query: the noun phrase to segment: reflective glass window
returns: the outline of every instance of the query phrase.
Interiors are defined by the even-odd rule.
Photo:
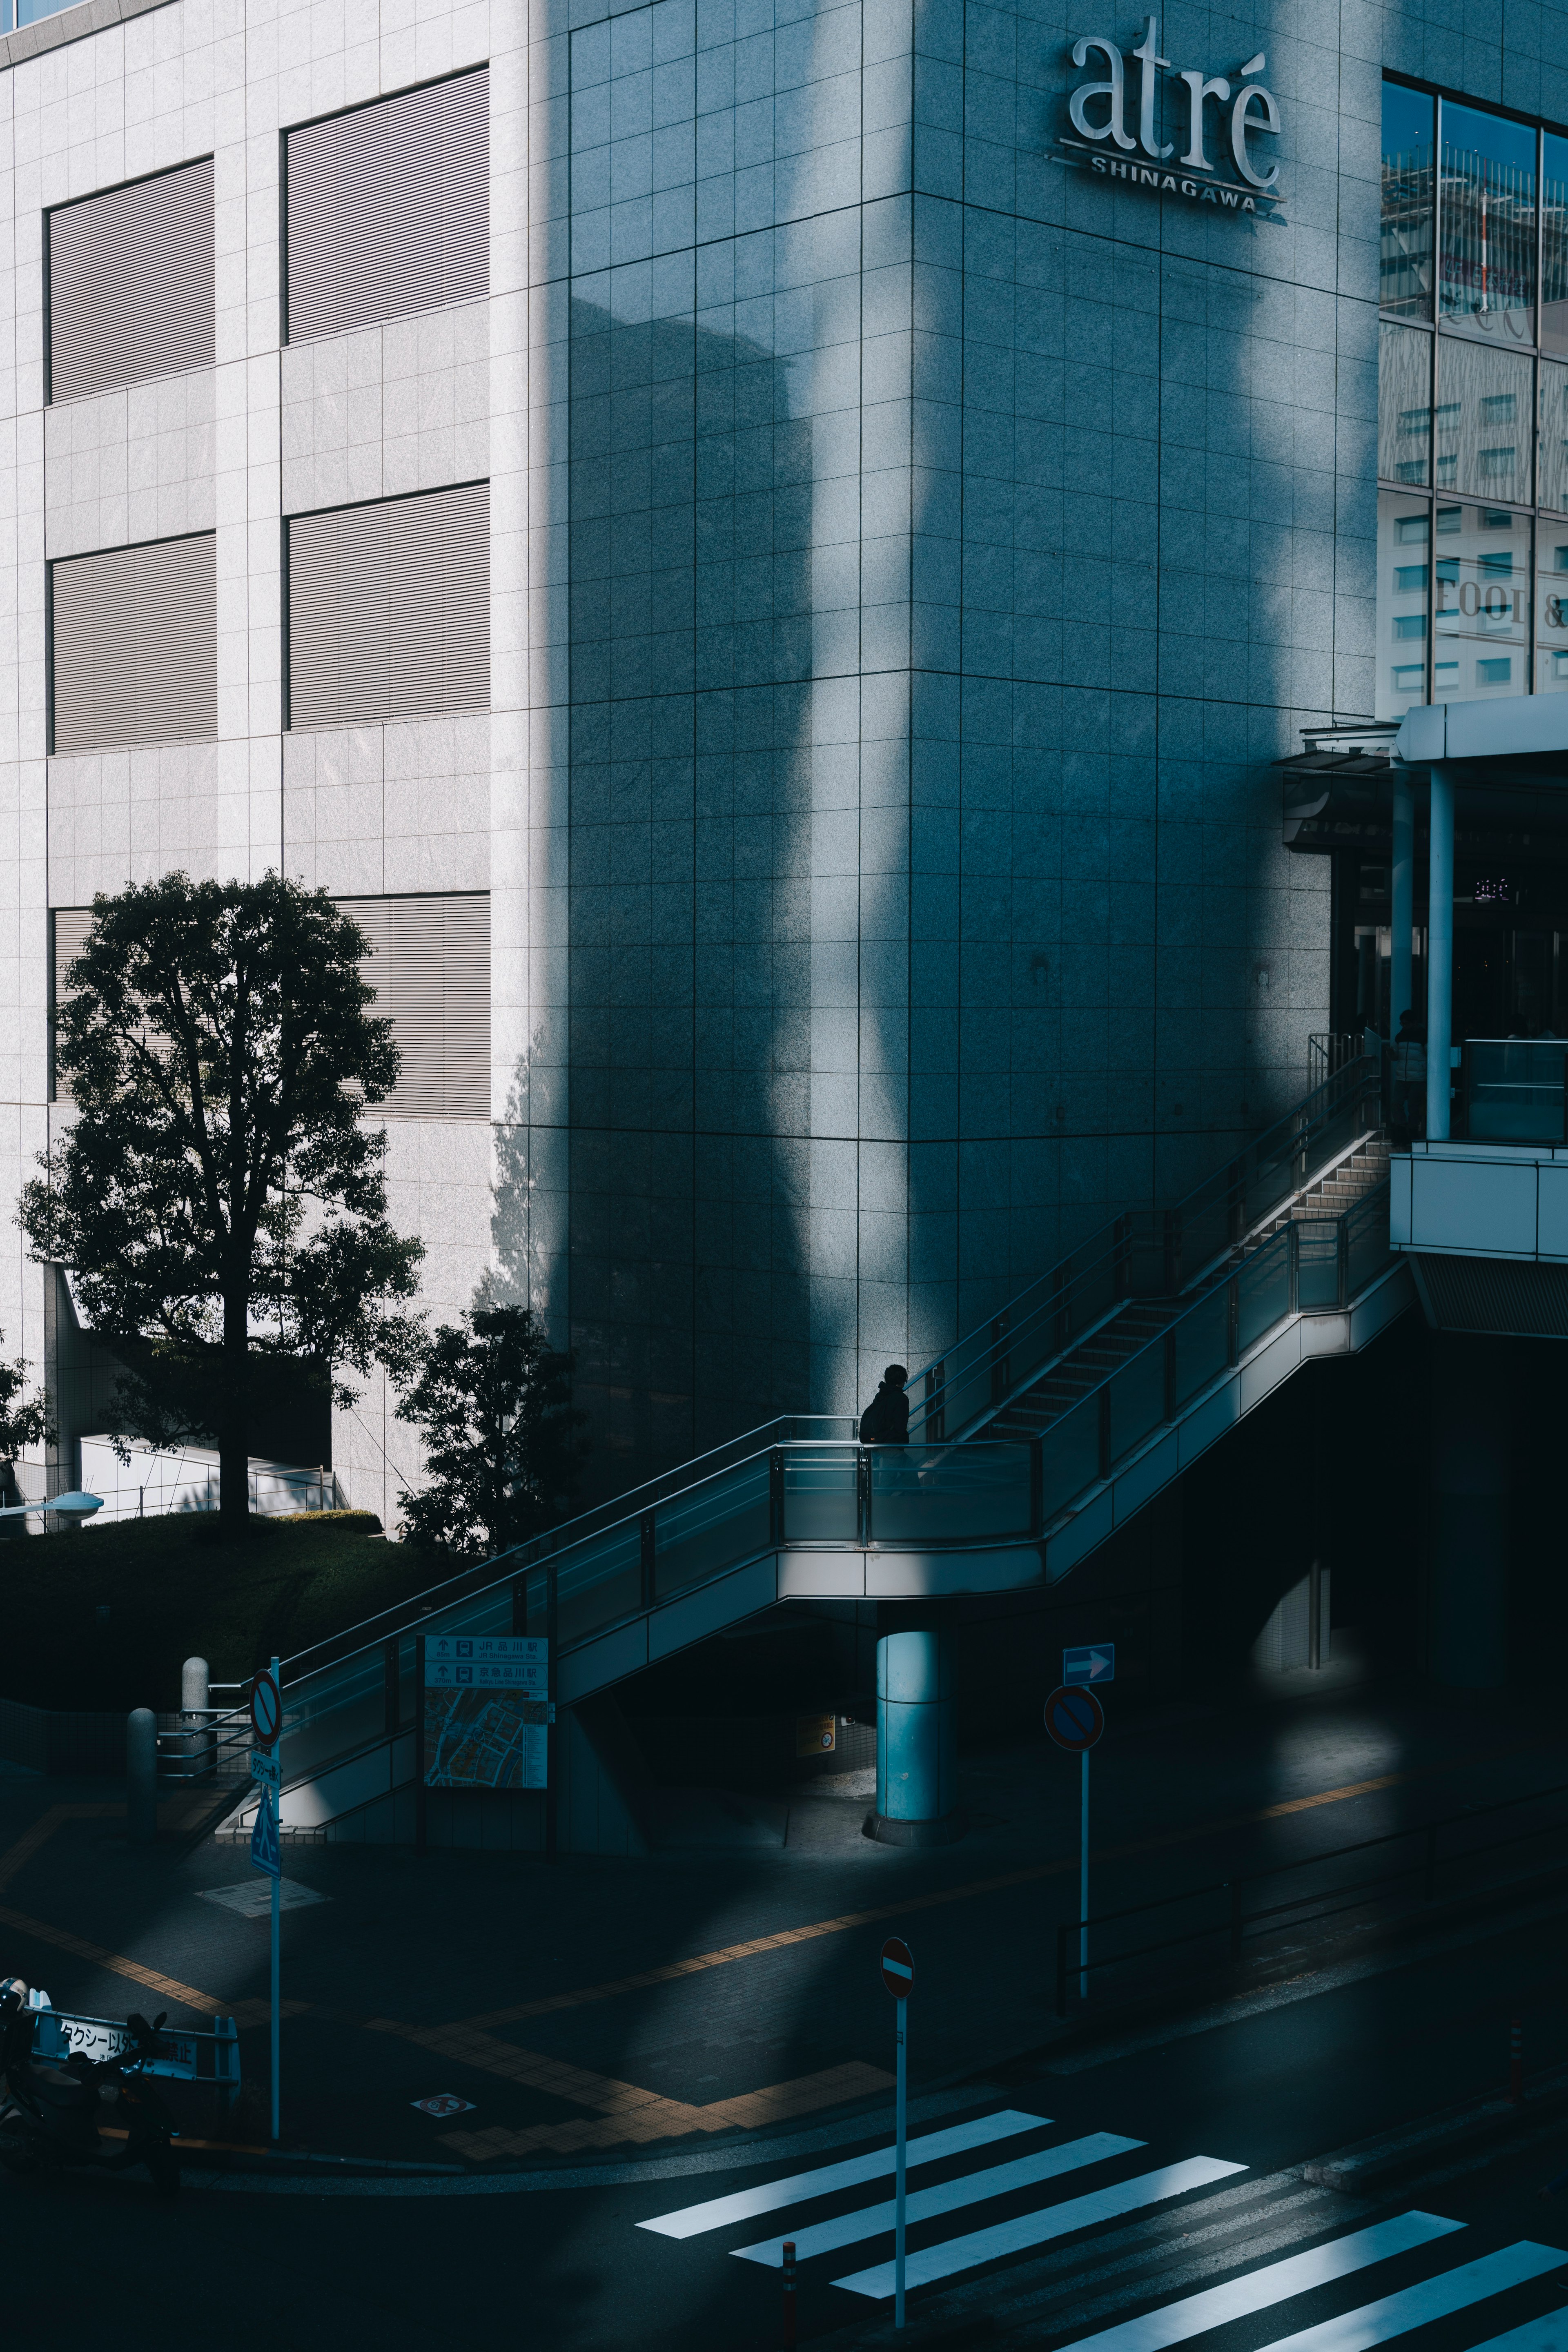
[[[1432,98],[1385,81],[1383,89],[1383,140],[1380,277],[1382,309],[1395,316],[1429,320],[1432,313],[1434,106]]]
[[[1568,139],[1548,131],[1543,136],[1542,206],[1542,270],[1540,330],[1542,349],[1549,352],[1568,353]]]
[[[1435,473],[1436,489],[1489,496],[1495,499],[1525,502],[1532,497],[1533,362],[1527,355],[1450,337],[1441,337],[1437,348]]]
[[[1543,360],[1540,368],[1539,503],[1568,513],[1568,367]]]
[[[1475,501],[1437,502],[1433,562],[1434,699],[1503,698],[1529,691],[1531,601],[1531,525],[1527,517]]]
[[[1442,110],[1440,316],[1466,331],[1533,342],[1536,270],[1535,131],[1480,110],[1445,101]]]
[[[1426,499],[1416,500],[1384,490],[1379,496],[1377,617],[1378,639],[1375,714],[1379,719],[1401,718],[1411,706],[1426,702],[1430,563],[1431,508]]]
[[[1534,684],[1536,692],[1568,692],[1568,525],[1543,518],[1538,527],[1536,610],[1537,621],[1537,646]]]
[[[1379,330],[1379,478],[1411,486],[1425,486],[1430,482],[1432,336],[1427,332],[1384,322]]]

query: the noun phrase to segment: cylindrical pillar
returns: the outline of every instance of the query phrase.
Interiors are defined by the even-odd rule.
[[[1497,1689],[1506,1684],[1508,1665],[1509,1509],[1510,1413],[1509,1343],[1493,1339],[1439,1336],[1434,1339],[1432,1365],[1431,1664],[1435,1680],[1454,1688]]]
[[[155,1840],[157,1824],[157,1725],[155,1713],[147,1707],[131,1711],[127,1725],[127,1828],[131,1843],[150,1843]]]
[[[1415,1011],[1412,995],[1412,948],[1414,923],[1414,876],[1415,837],[1413,796],[1410,772],[1402,762],[1393,762],[1393,829],[1392,833],[1390,1003],[1386,1010],[1386,1035],[1393,1036],[1405,1011]]]
[[[934,1630],[909,1630],[885,1634],[878,1642],[878,1788],[873,1835],[882,1842],[921,1847],[950,1843],[963,1833],[956,1811],[955,1731],[951,1661],[946,1636]]]
[[[204,1658],[193,1655],[182,1664],[181,1710],[184,1736],[182,1742],[185,1778],[201,1778],[212,1764],[212,1737],[207,1724],[210,1703],[209,1663]]]
[[[1454,799],[1451,775],[1436,763],[1430,771],[1429,873],[1427,946],[1426,1135],[1429,1141],[1449,1139],[1450,1054],[1452,1018],[1453,896],[1454,870]]]

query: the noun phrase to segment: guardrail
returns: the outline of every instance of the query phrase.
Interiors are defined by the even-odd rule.
[[[1474,1827],[1489,1818],[1568,1797],[1567,1782],[1304,1857],[1105,1914],[1058,1923],[1056,1935],[1055,2009],[1058,2019],[1069,2015],[1071,1980],[1201,1945],[1210,1948],[1210,1958],[1194,1951],[1194,1969],[1241,1962],[1248,1944],[1363,1909],[1402,1886],[1411,1889],[1406,1906],[1417,1908],[1465,1890],[1442,1883],[1449,1875],[1527,1843],[1568,1837],[1568,1804],[1558,1820],[1500,1835],[1489,1830],[1481,1843],[1456,1852],[1444,1850],[1445,1833]],[[1123,1948],[1080,1957],[1081,1938],[1187,1904],[1206,1906],[1207,1916],[1190,1927]],[[1282,1900],[1251,1906],[1248,1891],[1282,1879],[1329,1874],[1355,1857],[1403,1845],[1410,1849],[1408,1860],[1365,1874],[1308,1886]],[[1519,1888],[1560,1873],[1568,1860],[1568,1852],[1548,1868],[1509,1879],[1503,1883]]]
[[[237,1784],[247,1780],[253,1734],[248,1709],[183,1709],[176,1715],[161,1717],[157,1735],[157,1777],[161,1785]]]
[[[1128,1211],[1097,1230],[996,1315],[910,1378],[910,1433],[931,1442],[958,1436],[994,1412],[1119,1305],[1135,1297],[1175,1297],[1200,1278],[1327,1165],[1380,1121],[1381,1068],[1374,1055],[1347,1059],[1290,1112],[1171,1208]]]

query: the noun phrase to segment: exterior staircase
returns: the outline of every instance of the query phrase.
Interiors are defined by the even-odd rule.
[[[426,1816],[419,1784],[420,1640],[542,1637],[549,1642],[558,1726],[552,1819],[564,1845],[585,1851],[636,1851],[633,1814],[617,1797],[614,1687],[656,1661],[781,1607],[1040,1589],[1059,1580],[1311,1357],[1359,1350],[1413,1301],[1409,1269],[1389,1248],[1387,1147],[1381,1133],[1378,1065],[1358,1058],[1333,1072],[1293,1111],[1172,1208],[1132,1210],[1112,1219],[912,1381],[910,1445],[863,1448],[847,1419],[780,1420],[285,1663],[282,1822],[290,1833],[404,1840]],[[494,1805],[504,1799],[462,1797],[458,1811]],[[255,1807],[247,1796],[233,1816],[238,1828]]]

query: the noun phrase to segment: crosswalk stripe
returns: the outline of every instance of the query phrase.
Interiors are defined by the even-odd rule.
[[[1097,2133],[977,2172],[963,2175],[920,2191],[907,2199],[906,2216],[910,2224],[1010,2192],[1143,2147],[1145,2142],[1105,2133]],[[790,2232],[800,2262],[894,2228],[896,2209],[891,2200]],[[734,2255],[773,2267],[782,2267],[783,2237],[732,2250]]]
[[[1519,2326],[1476,2347],[1474,2352],[1568,2352],[1568,2310],[1560,2309]]]
[[[679,2240],[757,2217],[801,2200],[815,2198],[895,2173],[896,2149],[890,2145],[863,2155],[640,2221],[637,2227]],[[1051,2118],[1006,2109],[910,2140],[906,2158],[910,2166],[928,2163],[1049,2126]]]
[[[1361,2352],[1553,2269],[1563,2269],[1566,2259],[1562,2249],[1523,2241],[1263,2347],[1263,2352]]]
[[[929,2283],[1177,2195],[1246,2169],[1242,2165],[1199,2156],[913,2252],[906,2258],[906,2284],[910,2286]],[[889,2261],[834,2281],[835,2285],[873,2298],[889,2298],[895,2292],[894,2263]]]
[[[1290,2297],[1455,2231],[1465,2225],[1436,2215],[1412,2210],[1161,2306],[1155,2310],[1093,2333],[1063,2348],[1068,2352],[1160,2352],[1226,2322],[1281,2303]]]

